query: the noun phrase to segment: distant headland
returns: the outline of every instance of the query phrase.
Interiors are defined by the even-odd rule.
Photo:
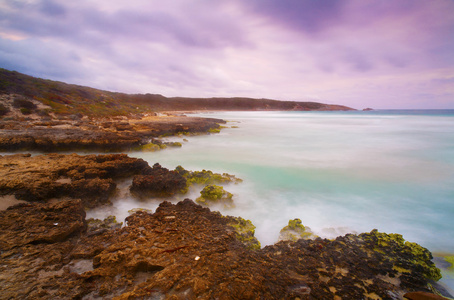
[[[181,111],[209,111],[218,110],[241,111],[270,110],[286,111],[290,110],[299,111],[345,111],[354,109],[346,106],[334,104],[326,104],[315,102],[285,101],[266,99],[259,99],[242,97],[224,98],[202,98],[168,97],[158,94],[129,94],[106,91],[83,86],[38,78],[0,68],[0,95],[19,95],[29,99],[34,99],[50,107],[51,112],[62,115],[80,114],[94,116],[108,116],[136,114],[140,112]],[[0,102],[0,114],[5,113],[5,106]]]

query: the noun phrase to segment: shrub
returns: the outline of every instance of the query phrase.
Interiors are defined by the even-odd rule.
[[[20,108],[21,113],[24,115],[28,115],[32,113],[32,111],[30,109],[26,108]]]
[[[9,109],[2,104],[0,102],[0,116],[2,116],[6,115],[9,111]]]
[[[18,108],[23,108],[27,109],[32,110],[36,109],[37,107],[34,103],[28,100],[21,96],[22,97],[16,97],[13,102],[13,107]]]

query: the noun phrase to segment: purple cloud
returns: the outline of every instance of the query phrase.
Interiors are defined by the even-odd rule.
[[[450,0],[400,0],[392,1],[370,0],[282,0],[218,1],[200,0],[188,2],[183,0],[161,1],[131,0],[127,3],[103,0],[94,1],[33,0],[28,2],[0,0],[0,66],[33,75],[106,89],[129,92],[158,93],[170,96],[242,96],[274,98],[286,100],[312,100],[349,105],[355,107],[414,107],[423,105],[445,107],[454,107],[454,91],[442,83],[454,73],[454,3]]]
[[[270,0],[254,0],[250,1],[244,1],[244,5],[253,13],[257,13],[262,15],[269,19],[270,21],[313,36],[323,32],[327,28],[334,26],[342,20],[344,7],[346,2],[339,0],[320,0],[316,1],[310,0],[284,0],[280,1]]]

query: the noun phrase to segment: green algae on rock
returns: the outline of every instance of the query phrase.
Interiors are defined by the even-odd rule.
[[[220,128],[211,128],[207,131],[210,133],[220,133],[221,129],[220,131]]]
[[[150,209],[144,208],[133,208],[129,210],[128,209],[128,213],[131,215],[135,213],[140,211],[143,212],[150,213],[150,214],[154,212]]]
[[[95,235],[100,234],[107,230],[112,230],[121,228],[123,224],[123,222],[119,222],[117,221],[115,216],[112,215],[108,216],[103,220],[95,219],[91,218],[86,220],[87,224],[87,232],[92,235]]]
[[[256,228],[250,220],[242,219],[244,218],[238,217],[227,216],[223,218],[228,219],[228,225],[234,228],[236,234],[236,238],[245,245],[248,249],[255,250],[261,249],[261,245],[255,236],[255,230]]]
[[[196,199],[196,203],[205,206],[210,206],[214,204],[223,204],[225,208],[234,208],[233,198],[232,200],[233,195],[229,192],[224,190],[223,186],[212,185],[208,185],[200,192],[201,196]]]
[[[387,255],[391,251],[398,251],[400,256],[407,258],[406,260],[395,260],[390,257],[390,260],[393,264],[393,268],[400,273],[412,276],[411,275],[416,267],[418,268],[420,273],[424,275],[428,279],[438,281],[441,277],[441,272],[432,261],[433,257],[430,251],[416,243],[405,241],[402,235],[393,233],[389,234],[379,232],[375,229],[368,233],[363,233],[358,236],[362,237],[367,242],[373,243],[374,251]]]
[[[313,234],[313,233],[309,227],[302,225],[302,221],[300,219],[296,218],[297,219],[289,220],[288,225],[283,228],[280,232],[279,241],[296,241],[299,239],[315,239],[317,236]]]
[[[243,180],[227,173],[220,174],[218,173],[214,173],[210,170],[194,171],[190,171],[186,170],[180,165],[175,168],[176,173],[177,172],[186,179],[186,187],[181,191],[183,194],[187,192],[189,187],[196,184],[202,185],[215,184],[235,183],[235,184],[243,182],[241,181]]]
[[[151,142],[143,145],[138,146],[133,148],[134,151],[151,152],[159,151],[159,150],[167,148],[167,147],[165,144],[161,143],[155,143]]]
[[[164,144],[170,147],[178,148],[182,147],[182,144],[179,142],[167,142]]]

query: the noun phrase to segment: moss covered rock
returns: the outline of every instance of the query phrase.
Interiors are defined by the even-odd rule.
[[[134,148],[135,151],[152,152],[159,151],[159,150],[167,148],[168,147],[164,144],[152,143],[146,143],[148,144],[141,145]]]
[[[223,186],[212,185],[208,185],[200,192],[201,196],[195,200],[197,203],[204,206],[210,206],[216,204],[223,204],[225,208],[230,208],[234,207],[233,200],[233,194],[224,190]]]
[[[220,129],[218,128],[211,128],[207,131],[210,133],[220,133]]]
[[[234,183],[236,184],[242,182],[242,179],[236,177],[227,173],[220,174],[218,173],[214,173],[210,170],[194,171],[189,171],[185,169],[181,166],[177,166],[175,170],[177,172],[186,179],[186,187],[182,189],[182,193],[186,193],[191,185],[204,185],[217,184]]]
[[[129,210],[128,209],[128,213],[131,215],[137,212],[143,212],[151,214],[154,212],[150,209],[142,208],[134,208]]]
[[[318,236],[314,235],[310,228],[306,226],[302,225],[302,221],[300,219],[296,218],[297,219],[289,220],[288,225],[283,228],[280,232],[279,241],[296,241],[299,239],[313,239],[317,237]]]
[[[416,243],[405,241],[401,234],[393,234],[382,233],[374,229],[369,233],[365,233],[358,235],[370,244],[374,251],[389,256],[390,261],[393,263],[393,269],[404,276],[413,276],[416,270],[425,277],[430,280],[438,281],[442,277],[440,271],[432,261],[433,257],[430,251]],[[402,259],[395,259],[395,257],[399,257]]]
[[[119,222],[117,221],[115,216],[111,215],[110,215],[103,220],[90,218],[91,219],[87,219],[87,228],[88,234],[95,235],[97,235],[105,232],[108,230],[112,230],[121,228],[123,224],[123,222]]]
[[[236,238],[240,241],[249,249],[253,250],[257,250],[261,249],[261,245],[255,236],[255,230],[256,228],[251,221],[238,217],[226,216],[228,217],[223,217],[228,220],[227,224],[233,228],[236,234]]]

